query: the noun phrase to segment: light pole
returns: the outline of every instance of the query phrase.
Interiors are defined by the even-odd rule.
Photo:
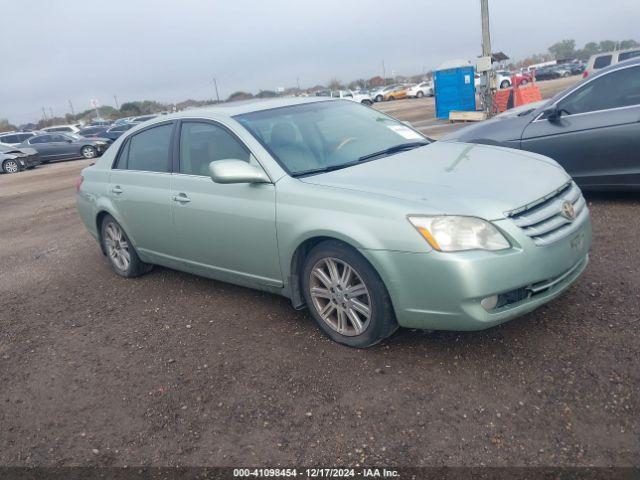
[[[483,107],[488,117],[494,114],[493,101],[493,93],[495,90],[495,73],[491,67],[490,69],[484,72],[484,85],[482,86],[481,93]],[[481,8],[482,34],[482,56],[491,58],[492,54],[491,49],[488,0],[480,0]]]
[[[220,103],[220,101],[218,89],[216,78],[214,76],[213,81],[215,89],[217,103]]]

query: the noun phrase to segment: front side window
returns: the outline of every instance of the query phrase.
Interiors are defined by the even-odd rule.
[[[426,137],[398,121],[380,112],[352,102],[314,102],[238,115],[234,117],[259,141],[263,144],[288,172],[294,176],[348,167],[362,161],[372,160],[412,148],[416,148],[429,143]]]
[[[630,106],[640,105],[640,67],[630,67],[611,72],[587,83],[577,91],[571,94],[558,104],[558,108],[564,114],[570,115]]]
[[[63,135],[57,134],[52,134],[54,135],[50,135],[50,142],[67,142],[71,139],[70,138]]]
[[[234,159],[250,162],[250,154],[237,138],[221,126],[212,123],[187,121],[182,123],[180,138],[180,163],[179,172],[185,174],[209,176],[209,162],[227,159]]]
[[[117,166],[118,169],[123,169],[154,172],[169,172],[169,167],[171,136],[173,131],[173,124],[166,124],[144,130],[132,136],[122,150],[118,159]]]
[[[593,68],[596,69],[600,69],[608,66],[611,64],[612,56],[613,55],[604,55],[602,56],[596,57]]]
[[[40,136],[32,137],[29,141],[30,144],[36,144],[47,143],[51,141],[51,136],[49,135],[42,135]]]

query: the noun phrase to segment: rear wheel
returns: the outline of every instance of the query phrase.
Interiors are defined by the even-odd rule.
[[[12,173],[18,173],[20,169],[19,165],[17,161],[13,159],[6,159],[2,164],[2,170],[7,173],[11,174]]]
[[[381,95],[377,95],[374,100],[377,102],[379,102],[383,101],[383,96]]]
[[[350,247],[338,241],[326,241],[314,247],[306,258],[303,270],[303,291],[307,305],[314,319],[322,331],[334,341],[353,347],[361,348],[371,346],[392,334],[398,328],[389,296],[385,286],[377,273],[364,257]]]
[[[93,158],[97,156],[97,150],[92,146],[85,146],[81,148],[81,153],[84,158],[89,159]]]
[[[500,88],[502,89],[507,88],[510,86],[510,82],[507,80],[503,80],[500,84]]]
[[[126,277],[136,277],[148,272],[152,269],[152,265],[142,262],[126,234],[122,228],[114,218],[110,215],[106,215],[102,221],[101,232],[101,240],[103,249],[114,271],[119,275]]]

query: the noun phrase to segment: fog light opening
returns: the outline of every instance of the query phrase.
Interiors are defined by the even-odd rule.
[[[492,310],[497,307],[498,301],[498,295],[491,295],[481,300],[481,305],[484,309],[488,311]]]

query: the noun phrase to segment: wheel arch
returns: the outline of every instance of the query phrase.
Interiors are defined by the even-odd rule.
[[[288,282],[292,306],[297,309],[303,309],[306,305],[302,291],[302,282],[301,271],[307,256],[312,249],[319,244],[328,241],[334,241],[340,243],[353,250],[358,252],[357,242],[352,239],[346,239],[341,235],[337,235],[329,233],[324,233],[320,234],[314,234],[299,242],[297,246],[294,250],[289,263]],[[375,271],[375,267],[365,259]]]

